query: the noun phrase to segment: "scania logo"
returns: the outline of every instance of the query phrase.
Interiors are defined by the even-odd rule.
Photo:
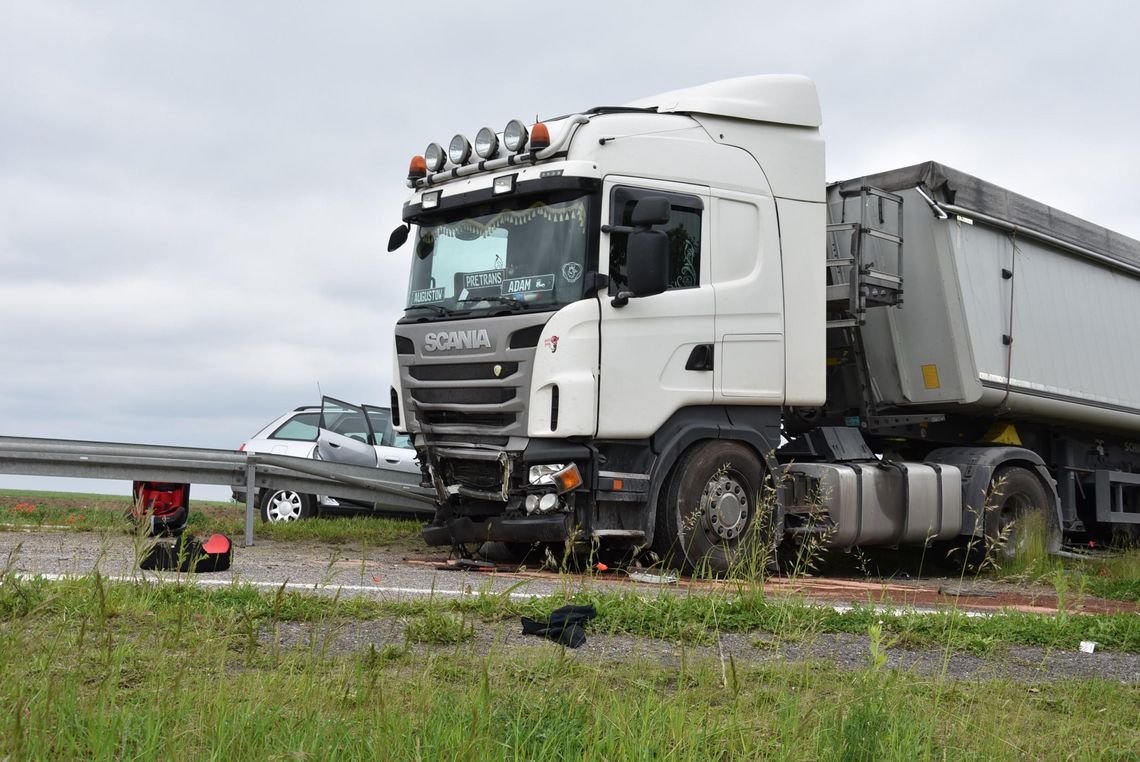
[[[474,329],[462,331],[445,331],[429,333],[424,336],[424,351],[429,352],[465,349],[491,348],[491,343],[486,329]]]

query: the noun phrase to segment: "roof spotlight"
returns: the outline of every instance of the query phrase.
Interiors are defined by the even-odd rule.
[[[490,159],[496,154],[498,147],[498,139],[496,134],[493,129],[484,126],[477,134],[475,140],[475,151],[478,156],[483,159]]]
[[[457,134],[452,139],[449,145],[448,155],[452,163],[456,165],[462,165],[466,163],[470,157],[471,153],[471,145],[467,138],[461,134]]]
[[[505,126],[503,137],[503,141],[506,148],[513,153],[518,153],[525,149],[529,137],[527,129],[521,121],[517,120],[512,120]]]
[[[444,151],[441,145],[433,142],[429,144],[425,150],[424,155],[428,170],[432,172],[438,172],[443,168],[446,158]]]

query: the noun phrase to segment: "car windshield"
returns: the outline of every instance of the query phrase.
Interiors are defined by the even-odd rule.
[[[447,212],[422,219],[417,233],[407,308],[430,310],[443,314],[453,311],[506,306],[513,309],[550,307],[569,303],[581,298],[585,270],[591,196],[575,191],[548,195],[511,198]]]

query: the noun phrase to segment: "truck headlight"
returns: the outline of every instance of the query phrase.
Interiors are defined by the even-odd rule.
[[[457,134],[452,139],[449,145],[448,155],[452,163],[458,166],[465,164],[470,157],[471,153],[471,145],[467,138],[461,134]]]
[[[528,476],[528,480],[531,485],[554,485],[553,475],[565,468],[565,464],[549,464],[547,465],[538,465],[530,467]]]
[[[528,480],[531,485],[550,485],[555,487],[558,495],[574,489],[584,483],[577,465],[572,463],[568,465],[562,464],[552,464],[533,466],[529,469]]]
[[[440,144],[434,142],[429,144],[424,153],[425,162],[429,171],[433,172],[437,172],[441,170],[445,164],[446,158],[444,150]]]
[[[546,493],[541,495],[532,494],[527,496],[525,503],[525,509],[527,514],[546,514],[560,508],[562,505],[557,495],[553,493]]]

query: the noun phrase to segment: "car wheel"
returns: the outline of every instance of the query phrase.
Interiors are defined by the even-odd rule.
[[[260,507],[262,520],[271,523],[278,523],[309,518],[314,515],[314,496],[296,492],[292,490],[278,490],[268,489],[263,492]]]

